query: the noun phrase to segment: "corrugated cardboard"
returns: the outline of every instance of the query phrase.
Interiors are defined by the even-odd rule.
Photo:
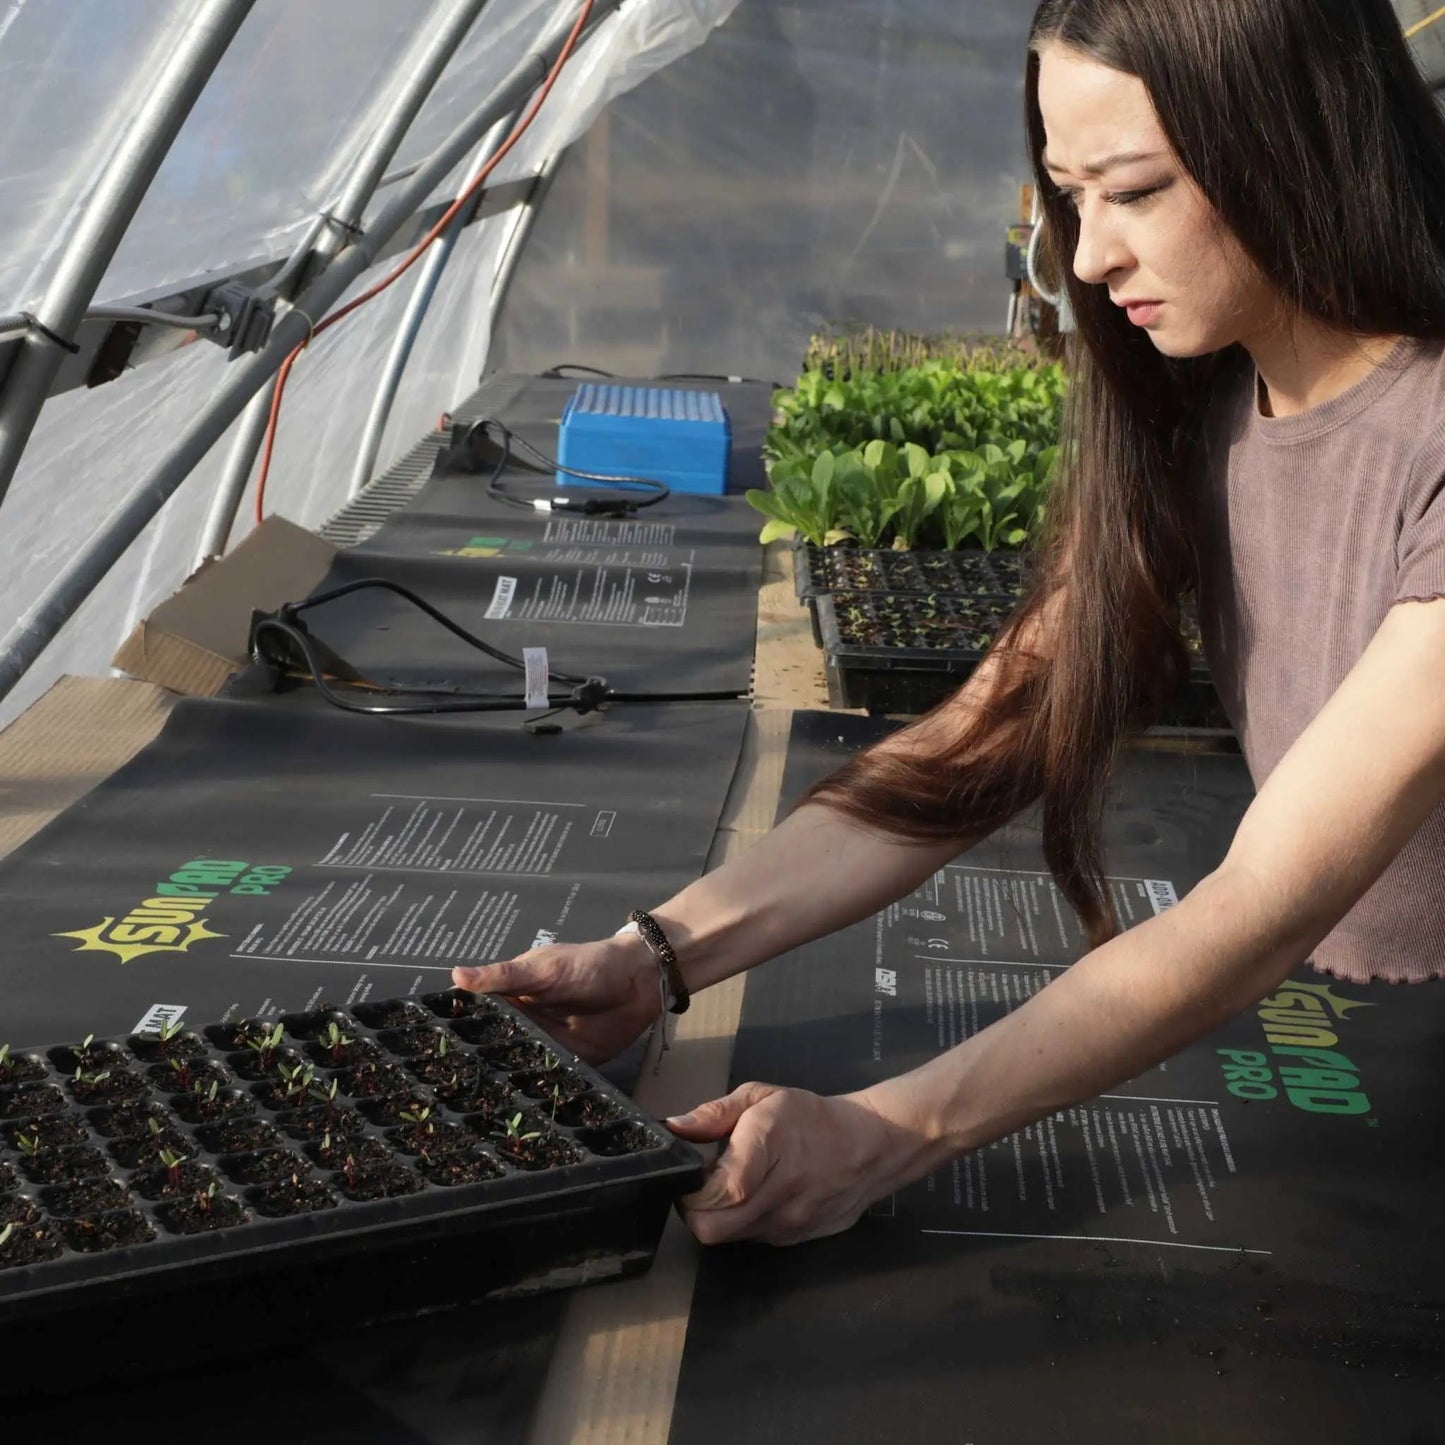
[[[271,516],[224,558],[207,564],[139,624],[113,658],[112,665],[137,678],[151,681],[186,695],[213,696],[245,661],[249,626],[253,610],[271,610],[307,595],[326,573],[337,550],[330,543],[284,519]]]

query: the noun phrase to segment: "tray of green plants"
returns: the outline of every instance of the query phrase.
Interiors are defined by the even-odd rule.
[[[450,989],[415,1000],[395,1000],[107,1040],[90,1037],[23,1055],[0,1050],[0,1346],[12,1366],[24,1355],[106,1337],[111,1355],[135,1341],[152,1353],[158,1338],[183,1351],[206,1344],[200,1316],[216,1316],[259,1348],[313,1318],[352,1323],[636,1273],[650,1265],[670,1204],[702,1178],[702,1158],[505,1002]],[[25,1387],[29,1377],[12,1369],[0,1391]]]

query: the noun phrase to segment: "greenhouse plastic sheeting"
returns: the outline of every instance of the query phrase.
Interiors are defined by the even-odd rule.
[[[1275,1007],[1250,1010],[1153,1070],[958,1159],[875,1205],[849,1233],[790,1249],[743,1245],[706,1251],[699,1271],[670,1439],[673,1445],[893,1440],[903,1419],[915,1445],[1030,1441],[1131,1442],[1190,1439],[1267,1445],[1439,1439],[1445,1336],[1438,1298],[1445,1248],[1436,1221],[1445,1172],[1445,987],[1346,984],[1304,968],[1280,986]],[[1074,917],[1043,870],[1035,818],[1025,817],[877,916],[756,970],[748,976],[730,1083],[753,1079],[828,1093],[851,1091],[922,1065],[1025,1002],[1085,949]],[[1103,827],[1113,895],[1126,928],[1163,911],[1217,865],[1253,792],[1242,758],[1135,751],[1122,760]],[[783,801],[887,729],[875,720],[796,713]]]
[[[424,8],[413,0],[315,0],[303,7],[261,0],[195,111],[139,214],[100,294],[108,301],[258,253],[283,255],[344,174],[332,148],[350,134]],[[46,249],[137,94],[128,89],[112,111],[98,104],[172,37],[189,4],[116,5],[75,0],[32,0],[0,7],[0,61],[7,61],[7,103],[16,119],[0,140],[1,300],[33,297],[23,278],[43,276],[53,257]],[[93,535],[228,374],[224,351],[196,343],[97,389],[66,392],[47,403],[0,514],[9,565],[0,581],[0,616],[11,625],[33,605],[83,540]],[[319,525],[345,501],[359,436],[372,401],[373,385],[415,283],[415,272],[309,347],[289,383],[268,490],[270,508],[306,526]],[[212,451],[0,709],[0,724],[15,716],[64,672],[100,673],[135,621],[177,588],[192,568],[211,492],[223,469],[235,427]],[[488,353],[493,277],[516,217],[504,211],[464,230],[413,350],[376,464],[381,471],[476,385]],[[567,143],[609,97],[703,40],[738,0],[694,0],[683,8],[659,0],[632,0],[593,36],[508,162],[517,175],[536,169],[552,147]],[[533,0],[493,0],[418,121],[412,159],[478,104],[554,4]],[[394,262],[374,268],[351,289],[352,296],[387,274]],[[55,104],[69,74],[86,74],[88,83]],[[249,496],[238,519],[237,539],[252,525]],[[43,132],[47,167],[30,164]],[[302,79],[330,101],[316,106]]]
[[[1004,329],[1011,288],[1004,275],[1005,229],[1018,220],[1020,184],[1030,179],[1022,128],[1022,77],[1032,4],[994,0],[750,0],[702,47],[617,102],[583,142],[564,158],[524,255],[500,329],[498,362],[511,370],[534,371],[567,359],[634,375],[687,370],[731,371],[787,382],[794,376],[809,334],[826,324],[853,322],[920,331]]]
[[[113,301],[155,293],[166,286],[289,252],[315,214],[333,199],[406,69],[398,66],[432,7],[416,0],[258,0],[183,128],[103,281],[99,299]],[[5,66],[9,123],[0,139],[0,311],[38,300],[68,220],[194,9],[193,0],[149,0],[143,5],[100,0],[11,0],[0,11],[0,60]],[[512,153],[499,179],[532,173],[541,159],[582,131],[605,101],[700,41],[739,0],[697,0],[683,8],[653,0],[634,0],[577,53],[577,70],[551,96],[534,133]],[[399,151],[393,170],[420,159],[490,92],[560,14],[556,0],[494,0],[473,25]]]

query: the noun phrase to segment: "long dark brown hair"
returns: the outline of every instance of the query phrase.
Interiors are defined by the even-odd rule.
[[[1042,166],[1045,134],[1038,102],[1039,50],[1055,42],[1142,81],[1179,161],[1288,310],[1357,336],[1445,337],[1445,128],[1386,0],[1046,0],[1032,22],[1026,77],[1026,133],[1054,262],[1078,324],[1065,358],[1070,377],[1059,474],[1037,560],[1037,583],[986,659],[980,683],[921,720],[907,750],[887,745],[864,752],[808,794],[871,827],[918,842],[979,837],[1041,798],[1045,860],[1097,946],[1117,928],[1103,879],[1100,825],[1105,789],[1118,748],[1131,729],[1152,720],[1183,682],[1188,659],[1178,628],[1180,599],[1197,584],[1193,503],[1206,415],[1219,371],[1242,357],[1238,347],[1195,359],[1169,359],[1111,302],[1106,286],[1082,283],[1072,272],[1080,222]]]

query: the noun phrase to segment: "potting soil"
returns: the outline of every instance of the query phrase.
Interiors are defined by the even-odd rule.
[[[1222,1442],[1440,1440],[1445,1383],[1445,1244],[1436,1225],[1445,1163],[1445,987],[1350,986],[1302,969],[1268,1000],[1156,1069],[963,1158],[875,1205],[851,1232],[788,1250],[746,1245],[706,1251],[694,1300],[671,1438],[675,1445],[730,1441],[1144,1442],[1190,1435]],[[1026,1001],[1083,951],[1078,926],[1044,869],[1035,819],[1022,818],[878,916],[749,974],[732,1075],[829,1093],[853,1090],[920,1065]],[[1124,927],[1168,909],[1221,860],[1252,791],[1239,758],[1136,752],[1122,763],[1105,822],[1112,891]],[[885,729],[884,722],[823,714],[796,714],[783,800]]]

